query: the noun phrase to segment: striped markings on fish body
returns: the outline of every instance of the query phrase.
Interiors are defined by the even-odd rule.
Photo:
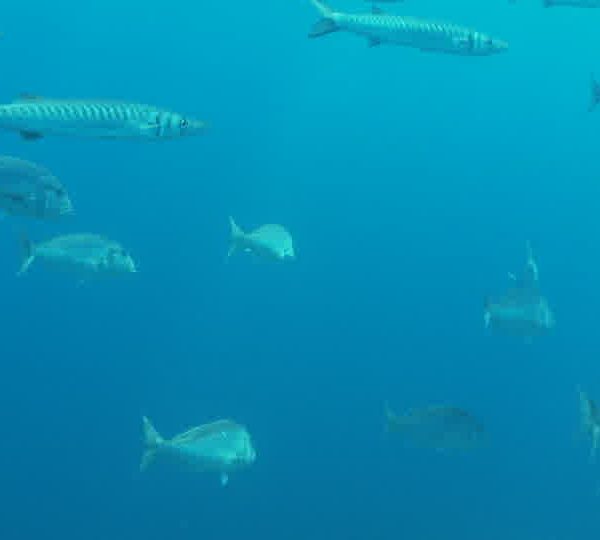
[[[0,128],[17,131],[27,140],[35,140],[47,135],[65,135],[102,138],[125,138],[151,140],[168,139],[198,134],[204,131],[205,125],[202,121],[188,119],[179,114],[148,105],[115,101],[57,100],[25,95],[13,103],[0,105]]]
[[[316,23],[308,36],[312,38],[339,31],[345,31],[366,37],[371,47],[386,43],[407,46],[430,52],[439,52],[471,56],[485,56],[502,52],[508,50],[508,44],[504,41],[493,38],[483,33],[458,25],[410,17],[390,15],[375,7],[371,14],[354,14],[335,12],[318,0],[311,0],[322,16],[321,20]]]

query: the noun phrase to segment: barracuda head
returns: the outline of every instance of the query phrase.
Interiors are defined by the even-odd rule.
[[[483,42],[484,54],[494,54],[504,52],[508,50],[508,43],[502,40],[493,38],[488,36]]]
[[[188,136],[201,134],[206,128],[206,124],[199,120],[188,118],[176,113],[172,113],[167,115],[161,115],[159,122],[159,128],[157,135],[164,138],[176,138],[184,136]]]

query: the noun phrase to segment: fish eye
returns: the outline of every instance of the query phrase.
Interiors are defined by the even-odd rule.
[[[187,128],[189,123],[188,123],[187,119],[183,118],[180,122],[180,128],[183,129]]]

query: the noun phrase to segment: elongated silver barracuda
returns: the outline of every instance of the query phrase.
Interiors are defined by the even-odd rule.
[[[544,7],[564,7],[587,8],[600,8],[600,0],[544,0]]]
[[[505,41],[493,38],[486,34],[464,27],[448,23],[437,22],[411,17],[388,15],[375,8],[372,14],[351,14],[335,12],[318,0],[311,0],[323,17],[314,26],[308,37],[317,37],[338,31],[344,31],[367,37],[371,46],[386,43],[411,47],[430,52],[438,52],[470,56],[486,56],[506,51],[509,47]]]
[[[33,96],[25,96],[10,104],[0,105],[0,128],[20,132],[23,137],[31,140],[40,138],[46,135],[64,135],[113,139],[124,138],[149,140],[177,138],[201,133],[206,126],[203,122],[186,118],[179,114],[147,105],[114,101],[77,101],[46,99]]]

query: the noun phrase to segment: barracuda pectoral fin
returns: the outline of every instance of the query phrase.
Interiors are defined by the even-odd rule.
[[[229,481],[229,477],[228,477],[227,473],[221,473],[220,480],[223,487],[227,485]]]
[[[378,46],[382,43],[380,39],[376,38],[369,38],[368,41],[368,45],[370,48]]]
[[[331,19],[327,18],[323,18],[315,23],[312,28],[308,35],[309,38],[314,38],[323,36],[338,31],[339,29],[335,22]]]
[[[372,7],[372,14],[377,15],[384,15],[385,13],[385,11],[379,7],[374,5]]]
[[[21,131],[20,134],[23,139],[29,141],[39,140],[39,139],[43,138],[43,134],[39,133],[40,132]]]
[[[458,36],[453,39],[454,45],[457,49],[459,49],[467,51],[471,51],[474,47],[474,41],[472,35],[466,35],[464,36]]]
[[[161,132],[161,126],[157,123],[150,123],[136,126],[136,128],[141,135],[147,137],[155,137],[160,136]]]

